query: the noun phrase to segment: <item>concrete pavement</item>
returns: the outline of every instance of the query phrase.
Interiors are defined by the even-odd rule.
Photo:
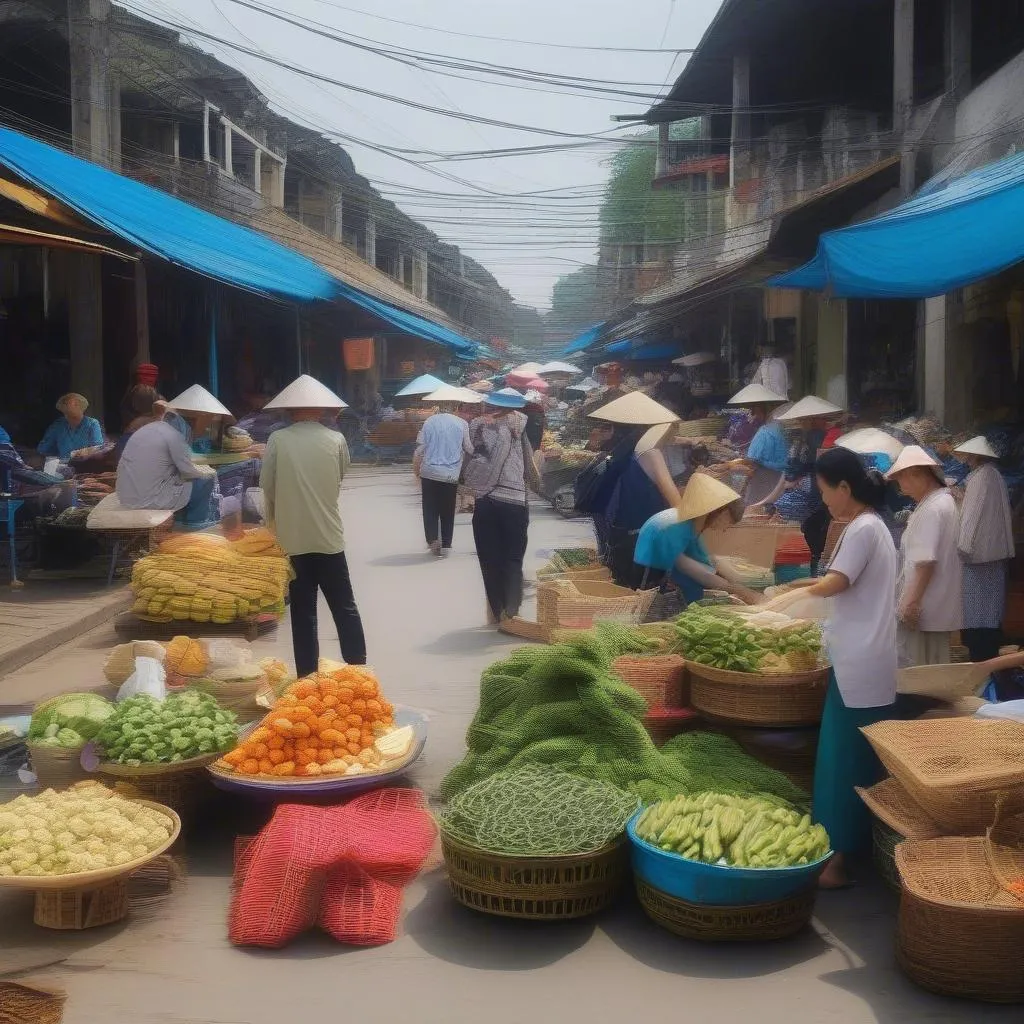
[[[402,938],[385,948],[353,951],[313,935],[278,953],[232,949],[226,938],[232,836],[259,828],[261,809],[224,800],[189,839],[189,882],[158,915],[84,933],[50,933],[30,925],[30,901],[0,897],[0,970],[39,970],[68,989],[65,1024],[273,1024],[310,1018],[388,1024],[409,1019],[421,1024],[576,1022],[615,1022],[639,1019],[821,1024],[1018,1022],[1020,1010],[984,1007],[933,997],[906,981],[895,966],[892,949],[897,900],[874,881],[820,898],[814,929],[791,941],[763,946],[713,947],[683,942],[649,924],[629,895],[613,910],[592,920],[557,926],[500,921],[461,909],[448,895],[442,869],[429,871],[407,890]],[[462,751],[464,730],[475,709],[479,672],[517,642],[482,627],[484,603],[468,517],[460,516],[452,558],[436,561],[424,551],[416,492],[406,473],[361,471],[346,485],[343,501],[350,561],[372,661],[390,698],[430,713],[430,740],[412,779],[430,792]],[[537,506],[531,526],[529,575],[543,560],[536,552],[586,540],[587,525],[566,522]],[[92,678],[102,660],[101,634],[49,656],[41,679]],[[258,643],[262,652],[291,656],[287,627]],[[332,657],[339,649],[327,615],[321,618],[322,653]]]

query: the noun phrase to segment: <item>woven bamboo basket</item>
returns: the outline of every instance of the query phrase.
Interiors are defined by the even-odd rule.
[[[980,835],[996,822],[998,807],[1006,817],[1024,810],[1024,726],[1010,721],[958,718],[928,720],[879,722],[862,730],[887,770],[903,785],[909,795],[945,833]]]
[[[995,878],[1003,888],[1017,899],[1022,912],[1024,912],[1024,814],[1018,814],[1007,818],[1002,818],[986,835],[985,851],[989,866]]]
[[[87,780],[90,774],[81,766],[82,747],[72,748],[55,747],[29,742],[26,744],[32,769],[36,776],[41,789],[64,789],[78,782]]]
[[[596,914],[611,904],[619,893],[627,872],[628,852],[624,841],[616,842],[592,853],[559,857],[509,857],[479,850],[461,843],[442,833],[442,849],[448,872],[450,888],[456,900],[469,908],[497,916],[537,920],[564,920]]]
[[[552,637],[555,632],[567,633],[574,632],[569,630],[553,630],[550,626],[515,616],[515,617],[503,619],[498,626],[499,631],[534,643],[545,644],[556,642]]]
[[[689,696],[685,683],[685,662],[683,658],[674,654],[641,656],[627,655],[617,658],[612,664],[612,669],[621,679],[644,697],[650,709],[683,707],[687,705]]]
[[[1024,947],[1024,911],[1020,900],[1004,889],[991,871],[986,853],[986,840],[980,837],[949,837],[905,842],[896,847],[895,857],[902,885],[897,937],[897,960],[907,975],[922,987],[938,993],[994,1003],[1024,1002],[1024,970],[1021,966],[1021,951]]]
[[[687,665],[690,681],[690,703],[697,710],[712,719],[737,724],[772,727],[797,727],[817,724],[821,720],[827,688],[828,668],[787,675],[741,673],[719,669],[689,661]]]
[[[258,702],[262,699],[273,702],[274,692],[264,675],[254,680],[238,681],[225,681],[208,678],[203,678],[189,682],[192,688],[208,694],[214,698],[222,709],[236,713],[240,722],[244,723],[260,718],[266,713],[266,707]]]
[[[113,923],[121,920],[128,915],[128,886],[126,877],[120,877],[97,888],[88,890],[47,890],[36,893],[34,909],[34,921],[38,926],[54,930],[82,930]]]
[[[550,561],[536,573],[538,581],[549,582],[563,581],[604,582],[611,582],[612,578],[610,570],[603,566],[596,566],[587,568],[559,569]]]
[[[662,892],[636,876],[635,881],[638,899],[648,917],[663,928],[685,938],[708,942],[756,942],[777,940],[794,935],[808,925],[813,915],[816,891],[813,887],[799,896],[786,900],[750,906],[715,906],[690,903]]]
[[[654,599],[656,591],[634,591],[605,582],[566,581],[555,583],[540,583],[537,588],[537,622],[548,627],[590,628],[596,620],[607,619],[634,624],[640,623]]]
[[[65,995],[60,992],[42,989],[15,981],[0,981],[0,1020],[5,1024],[61,1024]]]
[[[180,816],[186,819],[213,789],[207,766],[222,757],[218,752],[172,763],[154,763],[135,766],[104,762],[98,766],[96,774],[106,783],[129,787],[131,793],[173,809]]]

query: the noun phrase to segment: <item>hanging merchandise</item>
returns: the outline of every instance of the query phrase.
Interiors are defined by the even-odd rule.
[[[366,371],[373,367],[375,359],[375,346],[373,337],[365,337],[361,338],[348,338],[343,340],[342,345],[343,359],[346,371]]]

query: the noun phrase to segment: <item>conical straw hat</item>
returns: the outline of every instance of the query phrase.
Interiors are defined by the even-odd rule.
[[[342,399],[324,385],[309,375],[304,373],[266,404],[265,409],[314,409],[339,410],[349,407]]]
[[[235,418],[228,408],[224,405],[206,389],[198,384],[194,384],[166,404],[169,408],[179,413],[205,414],[225,417],[233,423]]]
[[[618,398],[590,414],[591,418],[628,425],[655,425],[678,421],[679,417],[673,412],[652,399],[641,391],[635,391]]]
[[[484,395],[467,387],[458,388],[462,396],[462,402],[465,404],[482,404],[484,400]]]
[[[771,391],[759,384],[750,384],[734,395],[726,404],[733,406],[747,407],[753,405],[765,404],[780,405],[785,404],[788,400],[785,396],[781,396]]]
[[[945,478],[941,466],[921,447],[917,445],[908,445],[902,450],[894,463],[885,475],[886,479],[891,480],[898,474],[910,468],[923,467],[931,470],[940,483],[945,484]]]
[[[524,377],[528,379],[534,377],[541,368],[541,364],[535,361],[531,361],[520,365],[507,372],[510,375],[514,375]]]
[[[895,459],[899,456],[904,446],[899,440],[879,429],[869,427],[854,430],[836,440],[836,446],[845,448],[859,454],[885,454]]]
[[[634,454],[640,456],[652,451],[660,446],[673,436],[677,428],[675,423],[670,422],[653,426],[644,434],[634,449]]]
[[[418,396],[430,393],[442,386],[444,382],[435,376],[430,374],[423,374],[410,382],[397,392],[394,397],[407,397]]]
[[[816,396],[811,395],[799,400],[787,409],[776,414],[775,418],[780,421],[791,421],[810,418],[838,415],[844,413],[843,409]]]
[[[983,435],[978,435],[954,449],[957,453],[977,455],[993,459],[998,459],[999,455],[988,441]]]
[[[722,482],[705,473],[698,472],[693,474],[683,492],[677,508],[680,522],[691,521],[742,500],[740,495]]]
[[[444,384],[422,398],[425,403],[460,403],[467,402],[465,389],[460,388],[449,384]],[[474,396],[478,401],[480,396]]]

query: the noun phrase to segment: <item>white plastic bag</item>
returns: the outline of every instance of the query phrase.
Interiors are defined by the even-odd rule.
[[[208,656],[210,670],[234,667],[243,664],[247,664],[253,661],[253,652],[250,643],[242,639],[223,638],[202,640],[201,642],[205,649]]]
[[[830,616],[830,599],[809,595],[803,588],[778,593],[776,588],[768,588],[765,593],[769,599],[766,603],[756,606],[758,610],[782,613],[794,619],[824,621]],[[772,589],[776,589],[776,593],[771,593]]]
[[[990,703],[982,705],[975,713],[976,717],[992,719],[1006,719],[1024,724],[1024,700],[1014,700],[1000,703]]]
[[[140,656],[135,659],[135,670],[118,690],[116,701],[120,702],[136,695],[145,693],[161,701],[166,697],[166,674],[163,664],[155,658]]]

